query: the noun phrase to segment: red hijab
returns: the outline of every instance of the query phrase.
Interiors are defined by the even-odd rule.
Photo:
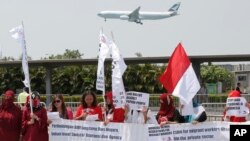
[[[112,92],[111,91],[105,94],[105,100],[109,99],[110,100],[110,104],[107,104],[108,108],[108,112],[107,110],[108,113],[110,110],[111,114],[115,108],[114,109],[113,100]]]
[[[112,96],[113,98],[112,93],[111,91],[105,94],[105,99],[107,100],[108,98],[113,106],[113,101]]]
[[[169,118],[173,117],[173,114],[175,109],[173,99],[171,95],[166,93],[164,93],[160,95],[161,105],[160,104],[160,109],[158,113],[158,115],[163,116],[167,116]]]
[[[4,95],[4,98],[1,108],[6,109],[9,107],[13,106],[14,104],[14,92],[11,90],[7,90]]]
[[[241,93],[239,91],[235,90],[231,91],[228,95],[228,97],[241,97]]]

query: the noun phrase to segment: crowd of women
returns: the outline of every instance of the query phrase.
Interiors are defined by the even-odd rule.
[[[4,94],[1,106],[0,107],[0,137],[1,141],[48,141],[48,127],[53,121],[47,118],[47,112],[58,112],[60,117],[64,119],[73,120],[97,121],[102,122],[105,126],[111,122],[145,124],[149,123],[154,124],[159,124],[161,127],[167,124],[182,123],[191,122],[194,124],[201,122],[206,121],[207,117],[206,112],[203,110],[199,116],[182,116],[179,111],[174,105],[174,101],[172,95],[165,93],[161,94],[159,99],[160,103],[160,107],[156,117],[147,106],[137,110],[130,109],[129,105],[126,105],[122,108],[115,108],[112,98],[112,92],[107,92],[105,96],[105,105],[97,102],[96,94],[92,91],[87,91],[82,95],[81,99],[81,103],[75,112],[72,111],[70,107],[66,107],[63,96],[59,94],[53,96],[53,100],[50,108],[47,109],[41,105],[40,100],[40,96],[37,91],[33,91],[31,95],[27,96],[26,101],[22,109],[14,104],[14,92],[8,89]],[[232,117],[227,117],[232,121],[247,121],[242,119],[244,118]],[[228,95],[231,96],[240,96],[240,93],[234,91]],[[193,101],[193,106],[196,107],[199,105]],[[225,107],[225,111],[227,110]]]

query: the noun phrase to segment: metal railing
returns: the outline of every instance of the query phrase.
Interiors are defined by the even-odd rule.
[[[23,108],[25,105],[25,103],[21,102],[14,102],[14,104],[22,109],[23,109]],[[47,109],[45,102],[40,102],[43,107]]]
[[[65,102],[66,107],[70,107],[74,113],[75,111],[76,113],[77,108],[80,104],[80,102]]]

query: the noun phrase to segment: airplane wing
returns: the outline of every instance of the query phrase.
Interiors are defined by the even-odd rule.
[[[140,7],[140,5],[138,8],[133,11],[133,12],[128,15],[130,21],[140,21],[139,13]]]

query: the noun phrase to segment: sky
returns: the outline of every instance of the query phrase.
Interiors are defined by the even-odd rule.
[[[54,54],[63,54],[66,49],[77,50],[84,54],[83,58],[96,58],[98,54],[99,32],[102,27],[104,32],[110,37],[111,30],[113,32],[115,41],[121,52],[124,57],[136,57],[135,53],[141,53],[143,57],[151,57],[170,56],[179,42],[181,41],[188,55],[216,55],[239,54],[250,54],[250,7],[250,0],[0,0],[0,45],[3,56],[11,56],[15,58],[20,58],[22,50],[18,43],[11,37],[9,30],[19,25],[23,20],[27,46],[28,54],[34,60]],[[106,10],[119,10],[132,11],[141,5],[141,11],[153,11],[157,12],[166,11],[176,2],[181,2],[179,13],[180,15],[162,20],[150,21],[143,21],[143,25],[121,20],[108,19],[105,23],[104,19],[97,16],[98,12]]]

